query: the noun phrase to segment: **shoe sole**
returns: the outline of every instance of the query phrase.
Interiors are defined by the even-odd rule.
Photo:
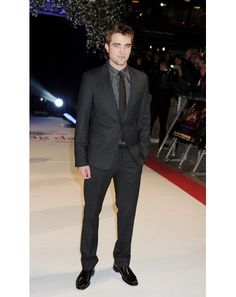
[[[137,283],[130,283],[125,280],[122,275],[120,271],[117,267],[113,266],[113,270],[118,273],[120,273],[120,274],[122,277],[123,281],[132,286],[137,286],[138,285],[138,281]]]

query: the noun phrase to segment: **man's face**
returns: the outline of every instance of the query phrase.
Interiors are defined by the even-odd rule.
[[[106,42],[105,47],[109,56],[109,61],[111,65],[115,68],[119,70],[121,70],[125,68],[131,52],[132,42],[131,36],[129,35],[124,35],[120,33],[114,33],[111,37],[111,41],[108,45]]]

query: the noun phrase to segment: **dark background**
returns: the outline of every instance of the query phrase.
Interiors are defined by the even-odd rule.
[[[81,78],[83,72],[104,62],[104,57],[99,53],[88,53],[86,49],[86,40],[85,29],[83,26],[76,28],[64,17],[40,14],[37,17],[30,15],[30,79],[40,85],[55,96],[63,99],[65,104],[63,110],[75,116],[75,109]],[[166,46],[166,52],[173,50],[182,53],[187,47],[197,48],[204,48],[206,43],[205,40],[206,35],[205,20],[205,1],[201,0],[201,10],[194,9],[192,5],[196,5],[197,0],[192,0],[191,5],[183,0],[168,0],[168,7],[160,8],[160,1],[149,0],[145,1],[141,0],[136,4],[131,1],[126,1],[127,13],[124,20],[135,29],[135,43],[133,52],[144,52],[148,51],[151,44],[154,52],[157,47]],[[31,86],[30,91],[30,109],[31,113],[44,107],[39,101],[41,94]]]
[[[30,16],[30,70],[31,80],[34,80],[57,97],[63,98],[66,101],[68,112],[73,110],[79,86],[81,75],[87,66],[87,63],[85,31],[83,27],[75,29],[65,18],[46,15],[40,15],[36,17]],[[38,99],[41,95],[31,89],[31,109],[33,104],[33,101]]]

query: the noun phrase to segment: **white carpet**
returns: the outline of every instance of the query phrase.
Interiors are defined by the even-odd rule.
[[[98,255],[99,259],[94,276],[91,280],[91,284],[85,291],[79,291],[74,287],[75,280],[81,268],[79,248],[82,218],[83,202],[82,187],[83,183],[74,166],[73,149],[73,128],[68,128],[63,125],[67,122],[58,118],[31,118],[31,145],[30,149],[31,165],[30,173],[31,179],[30,197],[31,201],[31,297],[44,297],[48,296],[61,297],[86,296],[93,297],[157,297],[205,297],[205,206],[147,167],[144,167],[133,238],[131,267],[137,276],[140,284],[136,287],[132,287],[124,283],[119,275],[112,270],[113,261],[112,254],[113,248],[116,238],[116,221],[114,201],[114,189],[112,184],[108,189],[100,219]]]

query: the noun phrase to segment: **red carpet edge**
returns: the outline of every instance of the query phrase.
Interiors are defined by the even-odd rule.
[[[150,156],[145,163],[145,165],[159,174],[189,194],[194,198],[203,204],[206,205],[206,188],[198,183],[187,177],[181,173],[165,164],[159,161],[155,158]]]

